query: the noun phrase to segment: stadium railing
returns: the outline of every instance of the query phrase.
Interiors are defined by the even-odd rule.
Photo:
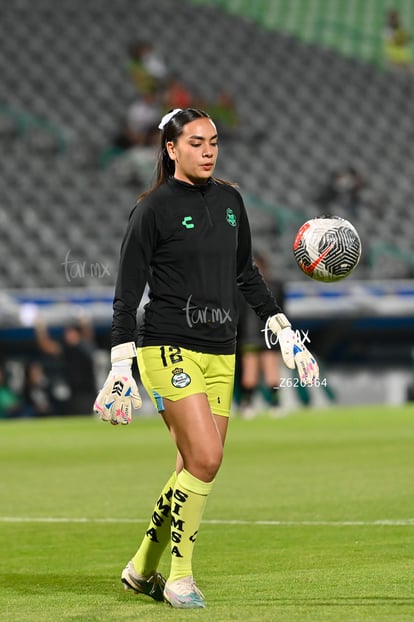
[[[303,212],[293,211],[292,209],[268,202],[258,196],[247,193],[243,193],[243,196],[247,205],[268,213],[274,216],[277,224],[278,232],[281,234],[285,232],[290,224],[299,225],[309,218],[310,216]]]
[[[405,249],[401,249],[394,245],[380,242],[374,244],[370,247],[368,261],[370,267],[376,266],[379,262],[381,257],[386,256],[390,256],[399,260],[403,263],[414,268],[414,252],[411,252]]]
[[[56,151],[61,152],[65,152],[67,145],[67,139],[62,129],[48,120],[34,115],[27,112],[16,109],[7,105],[0,105],[0,116],[10,120],[14,125],[14,138],[26,138],[31,131],[42,133],[46,137],[53,141]],[[10,133],[12,133],[13,129],[10,125]]]

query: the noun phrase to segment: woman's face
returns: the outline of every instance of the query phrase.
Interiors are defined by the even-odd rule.
[[[174,175],[176,179],[193,184],[205,183],[212,175],[216,164],[218,153],[218,139],[217,130],[211,119],[203,117],[187,123],[183,128],[182,134],[180,135],[175,143],[171,141],[167,142],[166,146],[170,157],[175,163],[175,171]]]

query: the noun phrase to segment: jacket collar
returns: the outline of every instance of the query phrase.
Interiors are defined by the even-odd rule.
[[[206,183],[200,184],[191,184],[177,179],[171,176],[168,180],[168,184],[172,187],[179,189],[184,189],[188,191],[202,192],[203,193],[207,192],[216,184],[210,177]]]

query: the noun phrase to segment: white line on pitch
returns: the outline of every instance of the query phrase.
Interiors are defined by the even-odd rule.
[[[292,526],[330,526],[334,527],[361,526],[414,526],[414,518],[410,519],[406,519],[353,520],[336,521],[322,520],[304,520],[300,521],[289,520],[285,521],[281,520],[222,520],[218,519],[204,520],[202,524],[213,525],[237,525]],[[106,518],[70,517],[16,517],[0,516],[0,523],[63,523],[67,524],[74,523],[86,523],[118,524],[122,523],[127,524],[136,524],[147,523],[148,519],[139,519],[117,518],[110,517]]]

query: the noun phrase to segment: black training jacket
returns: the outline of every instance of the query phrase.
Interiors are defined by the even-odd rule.
[[[241,195],[234,187],[211,180],[205,185],[192,185],[171,178],[139,202],[132,211],[122,245],[113,307],[112,346],[135,340],[137,310],[147,282],[149,286],[149,300],[144,309],[144,318],[139,328],[137,342],[139,346],[156,345],[172,345],[206,353],[229,354],[235,352],[236,330],[238,319],[237,285],[250,305],[262,319],[281,311],[252,260],[250,227]]]

